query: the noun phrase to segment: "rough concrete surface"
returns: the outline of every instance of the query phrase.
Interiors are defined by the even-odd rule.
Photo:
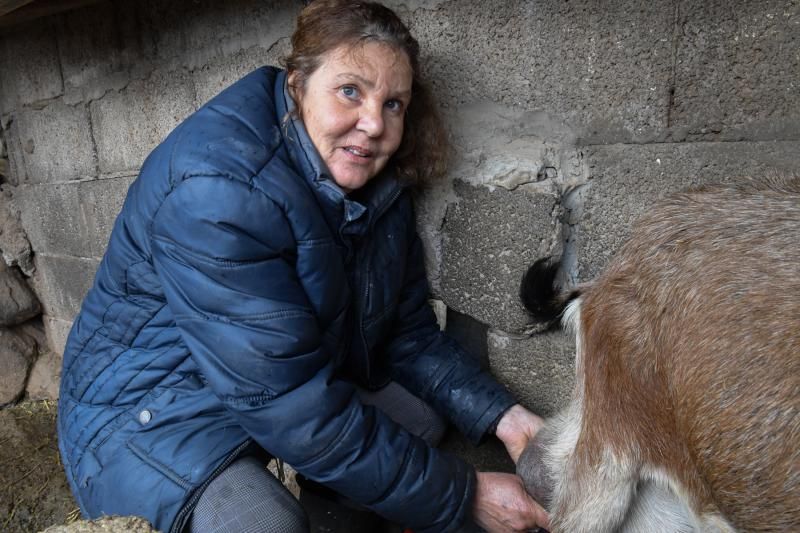
[[[33,104],[60,96],[63,92],[63,82],[58,57],[58,50],[52,17],[44,20],[25,24],[15,28],[0,39],[0,69],[3,73],[2,93],[0,93],[0,110],[8,112],[20,105]]]
[[[265,65],[278,65],[280,61],[290,50],[288,38],[283,38],[268,48],[264,48],[257,46],[238,52],[231,57],[223,58],[199,67],[192,72],[199,107],[215,96],[224,89],[242,77],[256,69]]]
[[[650,138],[666,125],[671,74],[674,7],[671,2],[638,2],[633,10],[630,1],[597,2],[593,0],[554,2],[507,1],[490,4],[477,0],[447,2],[439,6],[434,15],[412,19],[412,29],[418,36],[424,52],[424,62],[436,92],[445,107],[454,110],[467,103],[487,98],[507,105],[539,110],[564,117],[584,137],[619,141]]]
[[[456,181],[455,191],[460,201],[449,206],[442,229],[443,239],[441,298],[451,307],[480,321],[508,331],[518,331],[524,328],[526,319],[517,295],[519,282],[527,266],[536,258],[558,252],[559,230],[557,201],[554,195],[515,194],[500,188],[492,192]]]
[[[115,178],[53,184],[19,186],[15,193],[16,203],[19,207],[23,226],[28,229],[27,236],[33,248],[39,252],[77,257],[100,258],[104,252],[116,217],[123,204],[128,188],[134,179],[131,175]]]
[[[47,342],[42,344],[57,354],[63,354],[64,347],[69,333],[72,326],[72,319],[67,320],[57,318],[52,316],[44,315],[42,318]]]
[[[94,281],[94,275],[99,265],[99,260],[78,258],[67,256],[53,256],[42,254],[37,256],[37,268],[35,276],[29,280],[43,307],[43,311],[46,315],[64,320],[72,320],[79,311],[83,299]]]
[[[151,150],[157,146],[176,125],[196,109],[194,88],[189,75],[184,71],[158,70],[146,79],[133,81],[120,91],[110,91],[101,99],[91,103],[90,108],[100,172],[105,173],[125,172],[138,169]]]
[[[144,77],[148,71],[152,57],[150,40],[142,32],[143,28],[139,22],[135,5],[129,2],[102,2],[68,12],[56,18],[56,34],[59,45],[59,55],[64,81],[64,101],[69,104],[85,103],[101,98],[107,91],[123,89],[132,79]]]
[[[741,140],[800,139],[800,2],[783,0],[768,0],[760,2],[713,0],[701,2],[683,1],[677,7],[679,23],[676,33],[676,58],[673,104],[670,110],[670,125],[674,127],[676,140]]]
[[[143,30],[153,43],[156,62],[169,68],[184,67],[192,70],[220,58],[228,57],[237,52],[256,46],[268,48],[279,39],[291,33],[296,15],[302,7],[302,3],[289,0],[232,0],[224,3],[211,0],[199,0],[191,2],[192,14],[187,16],[186,2],[161,2],[157,0],[150,0],[142,3],[139,13]]]
[[[545,333],[531,336],[511,335],[498,330],[491,330],[488,335],[488,350],[491,367],[494,373],[519,399],[522,404],[542,416],[550,416],[566,405],[574,385],[574,372],[575,344],[573,338],[560,331]]]
[[[27,169],[27,178],[24,183],[35,183],[63,181],[96,175],[97,169],[88,114],[85,104],[70,106],[54,100],[42,109],[26,108],[17,115],[19,141],[22,148],[22,158]]]

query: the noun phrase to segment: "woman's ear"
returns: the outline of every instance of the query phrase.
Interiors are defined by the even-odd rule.
[[[289,71],[287,78],[287,82],[288,90],[290,95],[299,107],[301,97],[302,97],[301,83],[299,83],[299,76],[297,71]]]

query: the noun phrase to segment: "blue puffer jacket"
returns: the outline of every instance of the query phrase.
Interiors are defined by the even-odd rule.
[[[427,283],[409,195],[387,172],[348,199],[329,177],[300,122],[286,118],[293,105],[285,90],[285,72],[263,67],[234,84],[182,123],[148,156],[115,224],[108,249],[68,340],[64,357],[58,423],[60,449],[72,489],[85,515],[128,514],[143,516],[161,530],[180,531],[204,484],[233,460],[256,445],[340,493],[422,533],[453,531],[468,512],[476,483],[472,468],[449,454],[430,448],[373,408],[359,404],[353,384],[376,388],[392,378],[433,405],[476,443],[514,399],[471,361],[456,344],[440,333],[427,301]]]

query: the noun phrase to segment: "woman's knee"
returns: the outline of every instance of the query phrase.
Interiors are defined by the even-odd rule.
[[[192,514],[189,531],[209,533],[260,532],[309,532],[308,517],[297,500],[275,477],[268,472],[264,463],[254,457],[245,457],[234,462],[210,483],[201,496]]]

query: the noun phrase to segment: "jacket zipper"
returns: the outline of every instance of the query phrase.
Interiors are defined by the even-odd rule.
[[[362,285],[363,283],[363,293],[358,312],[358,328],[362,344],[364,348],[365,364],[365,368],[364,381],[368,388],[372,389],[371,376],[371,360],[368,346],[366,340],[363,324],[363,313],[367,306],[370,286],[370,272],[368,264],[365,263],[363,270]],[[402,189],[398,189],[393,192],[391,197],[383,204],[372,219],[368,230],[372,229],[380,218],[397,199],[402,192]]]

